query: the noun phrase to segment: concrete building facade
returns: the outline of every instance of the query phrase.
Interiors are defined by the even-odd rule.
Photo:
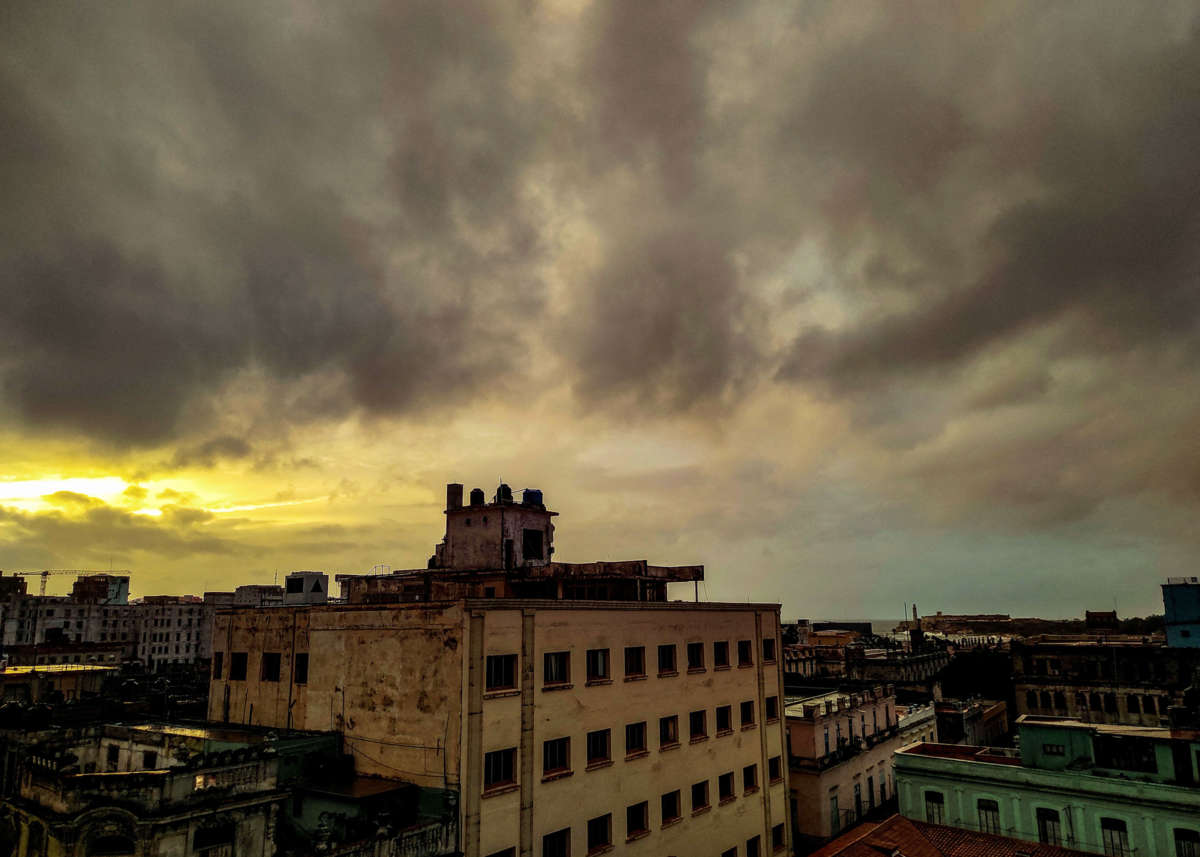
[[[1173,857],[1195,853],[1200,846],[1200,790],[1195,787],[1200,772],[1196,769],[1200,738],[1196,731],[1090,724],[1058,718],[1023,715],[1018,721],[1021,752],[960,745],[916,744],[898,751],[894,763],[901,813],[911,819],[1119,857]]]
[[[789,794],[797,844],[814,845],[836,835],[894,797],[891,757],[901,744],[894,693],[890,687],[881,686],[866,690],[846,692],[832,689],[806,696],[788,696],[786,709],[789,768]]]

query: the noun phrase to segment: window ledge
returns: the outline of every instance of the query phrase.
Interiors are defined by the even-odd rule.
[[[682,815],[677,817],[663,821],[660,826],[660,829],[664,829],[670,826],[677,824],[682,821]]]
[[[639,831],[636,831],[627,836],[626,843],[629,843],[648,836],[649,836],[650,830],[643,830]]]
[[[702,735],[700,736],[695,736],[690,738],[689,744],[695,744],[703,742],[708,740],[709,736],[707,735]]]
[[[485,799],[513,792],[519,790],[519,784],[512,782],[485,788],[481,796]]]
[[[755,794],[759,791],[759,786],[752,786],[748,788],[745,788],[743,792],[743,796]]]
[[[541,780],[544,783],[566,778],[572,776],[574,772],[571,770],[564,770],[544,774]]]
[[[777,661],[774,657],[770,659],[764,659],[761,664],[768,665],[773,665],[777,663]]]
[[[716,731],[716,737],[722,737],[730,735],[734,733],[734,731],[731,727],[726,729],[721,729]]]
[[[750,730],[756,728],[757,724],[755,723],[750,723],[741,726],[741,730],[744,731]]]
[[[606,759],[587,763],[584,771],[592,771],[612,766],[614,762],[610,759]]]
[[[784,782],[784,780],[781,776],[776,778],[769,779],[769,785],[774,785],[779,784]]]
[[[770,717],[765,720],[765,723],[768,724],[778,723],[780,718],[776,716],[777,717]]]
[[[661,671],[658,673],[658,677],[661,678],[675,677],[679,675],[677,670],[672,670],[670,671]]]
[[[573,683],[557,683],[553,684],[543,685],[542,690],[546,692],[555,691],[568,690],[574,687]]]
[[[735,794],[730,796],[726,797],[719,800],[718,806],[723,806],[730,803],[735,802],[736,798]]]
[[[647,679],[647,675],[643,673],[643,674],[632,675],[628,675],[623,678],[625,682],[639,681],[643,681]]]
[[[691,814],[694,817],[698,816],[711,811],[711,805],[707,805],[693,810]]]
[[[689,667],[687,671],[688,674],[700,674],[706,672],[706,667]]]
[[[594,679],[588,679],[585,684],[585,686],[595,686],[610,685],[613,683],[611,678],[598,678]]]
[[[593,857],[593,855],[598,855],[606,853],[613,850],[613,844],[607,844],[605,845],[596,847],[588,850],[586,853],[589,857]]]
[[[754,663],[739,663],[738,666],[739,669],[748,669],[754,667]]]
[[[731,668],[727,663],[723,665],[717,665],[713,667],[714,671],[725,671]]]
[[[507,688],[488,691],[484,691],[483,697],[485,700],[520,696],[521,690],[514,688]]]
[[[641,758],[648,757],[649,753],[648,750],[639,750],[625,755],[625,761],[632,761]]]
[[[659,750],[661,752],[665,752],[670,750],[679,749],[680,745],[678,742],[668,744],[660,745]]]

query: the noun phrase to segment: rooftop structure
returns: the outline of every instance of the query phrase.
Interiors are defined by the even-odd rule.
[[[1085,852],[1048,845],[1031,843],[1009,837],[970,831],[911,820],[899,815],[894,815],[879,823],[864,823],[813,853],[808,857],[1083,857]]]
[[[1200,648],[1200,577],[1171,577],[1162,586],[1167,645],[1175,647]]]

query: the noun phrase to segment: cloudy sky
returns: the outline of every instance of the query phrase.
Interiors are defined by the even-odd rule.
[[[1116,606],[1125,615],[1161,610],[1158,583],[1200,565],[1200,11],[1195,3],[616,2],[434,3],[6,3],[0,21],[0,568],[131,568],[137,594],[227,588],[304,567],[343,571],[423,566],[441,532],[445,482],[542,488],[558,519],[558,559],[705,563],[708,599],[783,601],[785,616],[898,618],[903,607],[1065,616]]]

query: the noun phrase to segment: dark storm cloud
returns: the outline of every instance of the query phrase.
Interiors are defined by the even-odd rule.
[[[172,459],[171,464],[175,467],[187,467],[192,466],[211,467],[221,459],[241,459],[250,455],[253,447],[243,438],[232,436],[220,436],[196,445],[178,449]]]
[[[466,395],[505,366],[496,338],[516,339],[504,303],[473,298],[489,277],[512,272],[535,238],[512,200],[527,151],[521,115],[506,88],[513,50],[484,9],[428,3],[379,16],[311,7],[194,7],[174,15],[155,5],[81,9],[34,7],[6,11],[0,70],[6,198],[0,252],[5,300],[1,372],[5,396],[27,424],[75,431],[123,443],[160,442],[180,430],[185,412],[247,368],[289,384],[323,371],[339,379],[333,391],[281,417],[298,420],[352,410],[405,411]],[[508,295],[517,306],[538,302],[536,281],[528,275]],[[467,228],[488,232],[486,248],[463,234]]]

